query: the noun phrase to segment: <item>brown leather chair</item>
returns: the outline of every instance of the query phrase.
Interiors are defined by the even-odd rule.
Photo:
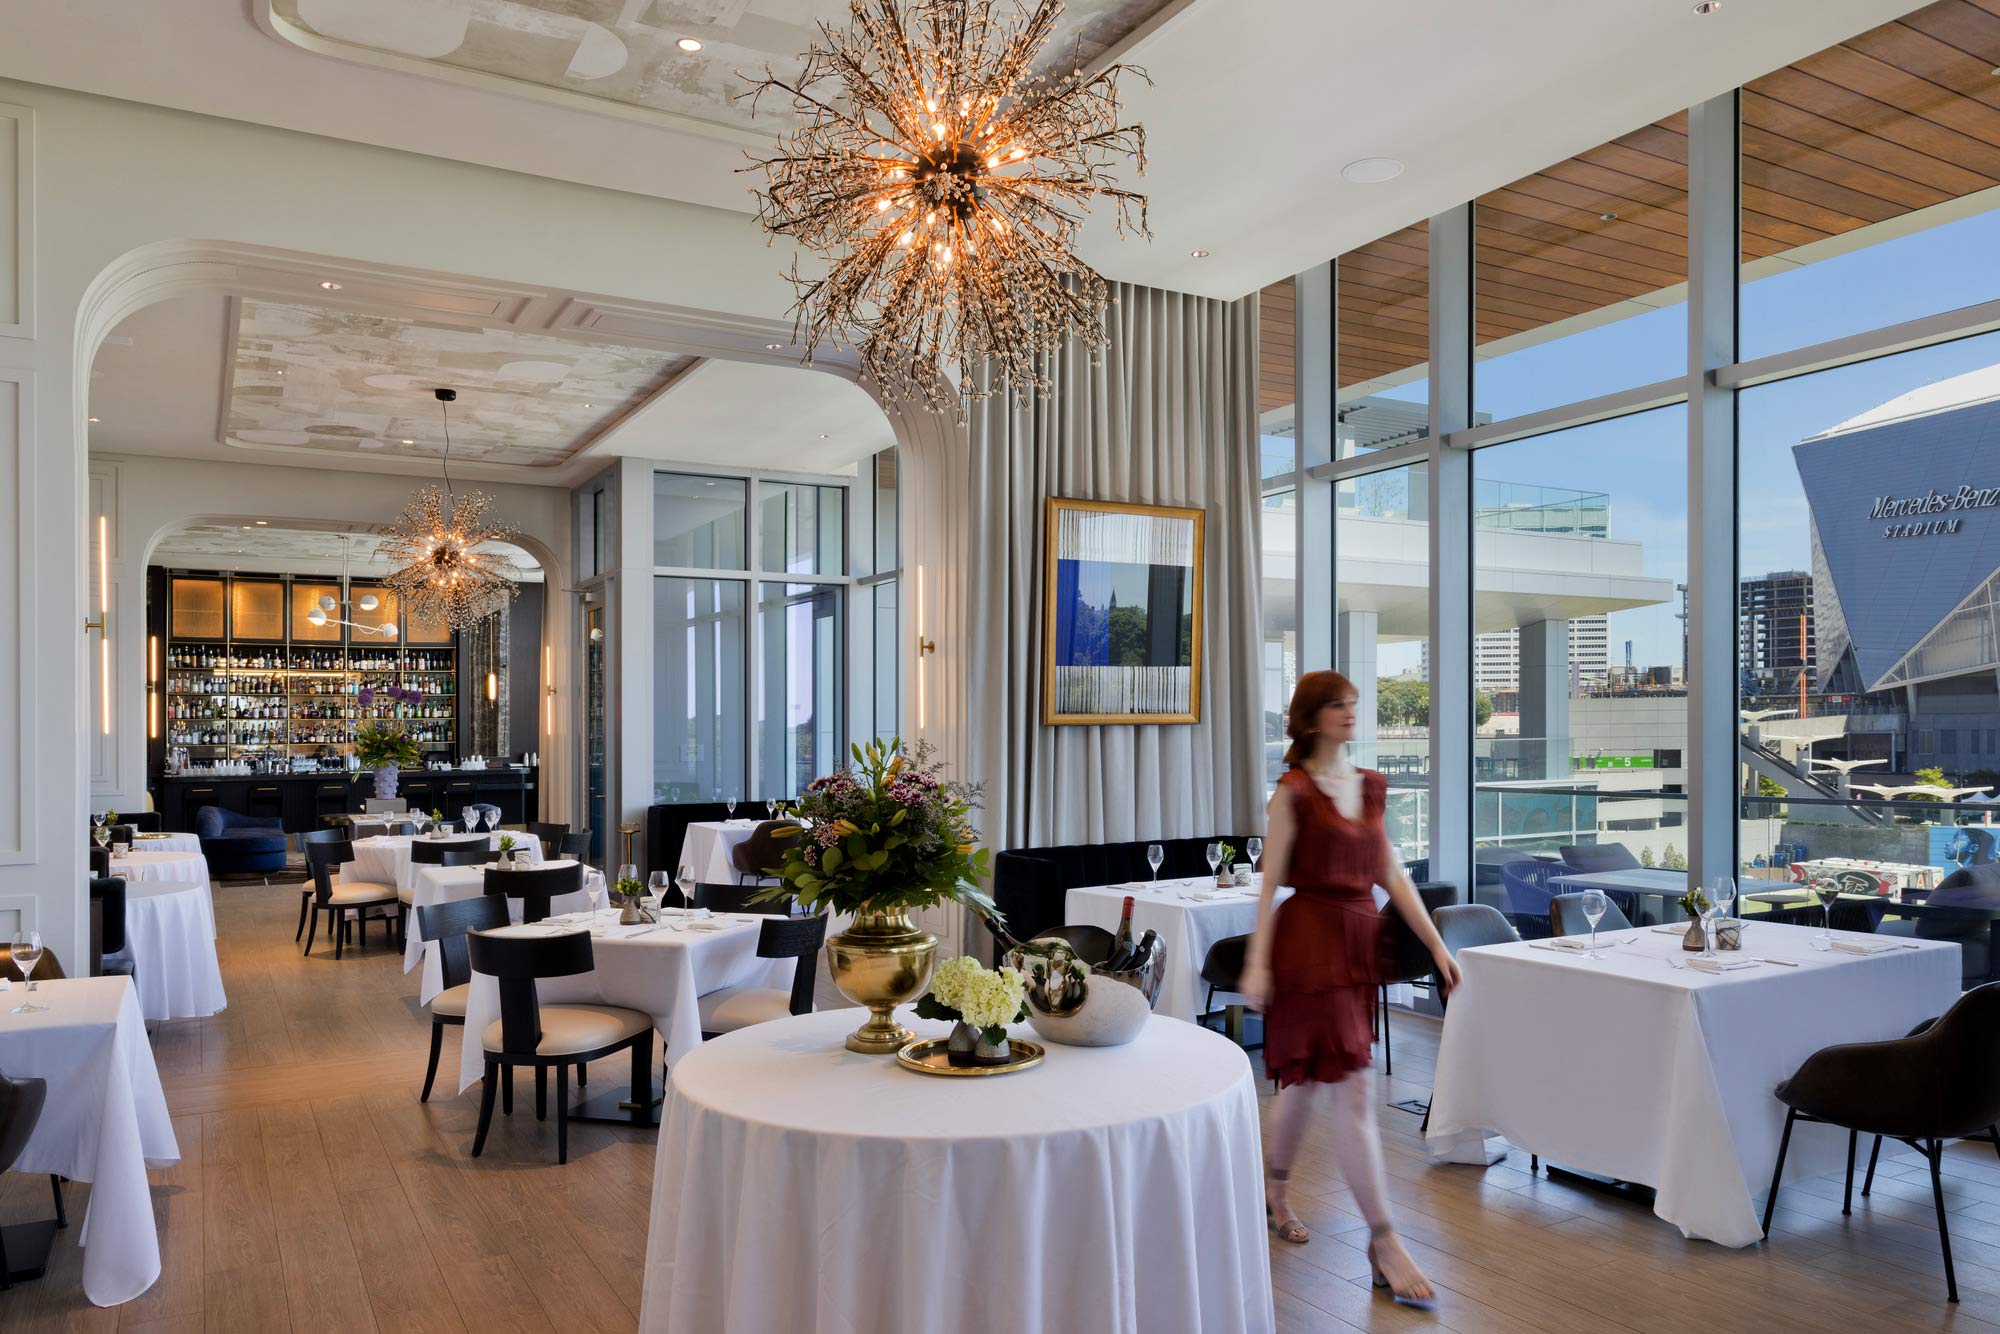
[[[45,948],[34,970],[33,981],[40,982],[65,979],[66,975],[55,952]],[[0,976],[15,982],[24,981],[20,967],[13,961],[11,944],[0,943]]]
[[[797,829],[801,827],[796,820],[767,820],[759,823],[750,835],[731,850],[731,862],[744,882],[767,879],[770,869],[781,864],[789,846],[798,836],[777,837],[777,831],[784,829]]]
[[[1945,1141],[1955,1138],[1985,1138],[2000,1117],[2000,1063],[1991,1058],[2000,1037],[2000,983],[1990,983],[1963,994],[1943,1017],[1905,1037],[1888,1041],[1837,1045],[1815,1052],[1774,1093],[1789,1108],[1762,1224],[1768,1237],[1793,1124],[1802,1120],[1849,1129],[1846,1212],[1851,1204],[1852,1178],[1858,1133],[1898,1138],[1928,1160],[1950,1302],[1958,1302],[1941,1179],[1941,1164]]]
[[[10,1289],[14,1281],[42,1277],[57,1229],[68,1226],[60,1176],[50,1175],[56,1214],[54,1219],[0,1226],[0,1290]],[[41,1114],[46,1098],[46,1082],[39,1078],[10,1078],[0,1071],[0,1174],[10,1169],[23,1152]]]

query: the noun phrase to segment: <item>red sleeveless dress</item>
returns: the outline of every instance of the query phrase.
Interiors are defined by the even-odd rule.
[[[1279,781],[1291,795],[1296,831],[1288,879],[1295,892],[1276,910],[1271,957],[1271,994],[1265,1017],[1265,1061],[1268,1074],[1283,1087],[1309,1081],[1334,1082],[1371,1064],[1376,991],[1381,974],[1378,913],[1373,892],[1383,861],[1386,781],[1379,772],[1362,769],[1360,812],[1350,821],[1304,770],[1291,769]]]

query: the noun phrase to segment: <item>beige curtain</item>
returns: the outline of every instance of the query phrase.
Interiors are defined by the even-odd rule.
[[[1107,321],[1110,342],[1093,363],[1089,348],[1067,346],[1049,359],[1053,393],[1022,405],[1001,394],[972,405],[970,455],[968,768],[986,787],[981,822],[988,846],[999,848],[1195,836],[1262,828],[1259,439],[1257,430],[1258,298],[1230,302],[1114,283]],[[1194,725],[1042,726],[1044,509],[1049,496],[1203,508],[1207,511],[1200,722]]]

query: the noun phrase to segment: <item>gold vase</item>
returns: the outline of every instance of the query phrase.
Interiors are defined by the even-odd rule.
[[[870,1010],[869,1020],[845,1039],[848,1050],[869,1054],[893,1055],[915,1037],[893,1020],[894,1007],[912,1001],[922,993],[931,974],[937,943],[935,936],[916,927],[902,908],[885,911],[857,913],[849,929],[828,939],[826,947],[830,976],[840,994]]]

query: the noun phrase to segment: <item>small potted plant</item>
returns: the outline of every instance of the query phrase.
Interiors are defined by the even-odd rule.
[[[499,835],[498,846],[498,864],[507,869],[514,869],[516,865],[516,841],[511,833],[503,833]]]
[[[1683,937],[1683,951],[1698,952],[1706,948],[1706,943],[1701,920],[1702,914],[1708,910],[1709,902],[1705,894],[1699,887],[1695,887],[1679,898],[1678,903],[1689,919],[1689,926]]]
[[[955,1026],[948,1040],[947,1059],[952,1066],[1004,1065],[1012,1059],[1012,1049],[1005,1026],[1027,1020],[1025,978],[1013,968],[987,969],[970,956],[963,956],[936,966],[929,991],[918,1000],[917,1013],[921,1018],[952,1021]]]
[[[643,906],[644,884],[635,877],[620,877],[613,886],[612,892],[621,908],[619,924],[636,924],[654,920]]]
[[[1216,873],[1216,887],[1226,887],[1234,886],[1234,859],[1237,851],[1231,844],[1225,841],[1218,842],[1219,856]]]

